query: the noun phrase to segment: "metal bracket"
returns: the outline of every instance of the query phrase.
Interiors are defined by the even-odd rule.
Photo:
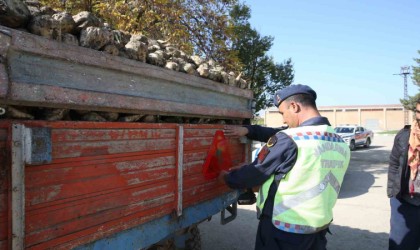
[[[12,213],[12,249],[20,250],[25,248],[25,168],[25,164],[39,164],[47,162],[51,162],[51,130],[48,128],[27,128],[21,124],[12,124],[12,162],[11,177],[12,193],[11,197]]]
[[[221,224],[224,225],[232,221],[236,218],[237,214],[237,205],[236,201],[221,211]],[[225,213],[226,209],[231,215],[227,217],[226,217]]]
[[[24,125],[18,124],[12,124],[12,159],[11,180],[12,192],[11,196],[12,216],[12,249],[20,250],[26,248],[24,247],[25,235],[25,166],[25,150],[26,145],[25,141],[27,136],[25,132],[25,128]]]
[[[183,211],[182,203],[183,199],[183,164],[184,144],[183,145],[184,137],[184,130],[183,126],[179,126],[178,129],[178,134],[177,139],[178,137],[178,141],[177,154],[178,152],[177,159],[177,210],[177,216],[181,216]]]
[[[36,165],[48,163],[52,162],[52,150],[51,133],[51,129],[42,127],[43,128],[25,128],[28,135],[25,139],[26,139],[25,143],[27,144],[25,155],[25,161],[27,164]]]

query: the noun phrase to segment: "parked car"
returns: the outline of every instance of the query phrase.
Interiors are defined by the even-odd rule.
[[[370,147],[371,144],[374,136],[374,134],[371,130],[366,128],[366,127],[356,125],[352,125],[346,124],[348,125],[341,125],[335,128],[336,133],[341,136],[343,140],[347,143],[352,151],[356,149],[357,146],[363,146],[366,148]]]

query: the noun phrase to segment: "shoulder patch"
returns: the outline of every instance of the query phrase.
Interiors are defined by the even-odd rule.
[[[270,137],[267,143],[266,142],[267,147],[271,147],[275,145],[277,142],[277,138],[274,134],[274,136]]]
[[[263,162],[270,151],[269,151],[267,146],[266,145],[262,147],[258,155],[258,163],[261,164]]]

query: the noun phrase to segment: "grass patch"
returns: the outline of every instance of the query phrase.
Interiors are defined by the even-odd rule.
[[[398,130],[391,130],[389,131],[385,131],[377,132],[377,134],[384,134],[391,135],[395,135],[400,131]]]

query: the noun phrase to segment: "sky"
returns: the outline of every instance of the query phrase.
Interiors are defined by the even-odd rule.
[[[251,8],[251,26],[257,30],[262,36],[270,36],[274,38],[273,45],[269,53],[277,64],[288,58],[292,59],[295,72],[294,82],[311,86],[318,93],[317,106],[400,104],[400,99],[404,99],[404,78],[399,75],[402,66],[420,66],[412,59],[420,57],[420,0],[263,0],[244,0],[245,4]],[[408,96],[412,96],[420,92],[419,87],[413,84],[410,75],[407,79]]]

